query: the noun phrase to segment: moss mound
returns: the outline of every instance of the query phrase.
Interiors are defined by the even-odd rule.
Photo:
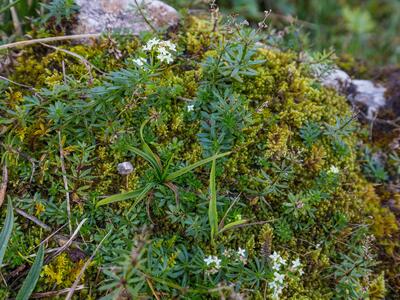
[[[400,285],[396,280],[397,266],[390,263],[398,250],[396,217],[381,202],[372,185],[362,176],[359,158],[359,126],[352,115],[351,108],[343,97],[320,86],[310,64],[302,63],[297,53],[269,49],[257,42],[264,35],[239,24],[212,33],[212,25],[189,17],[179,32],[170,32],[157,40],[150,33],[141,37],[104,37],[90,46],[66,44],[51,48],[39,45],[24,50],[10,79],[32,87],[26,88],[11,84],[3,87],[0,125],[2,157],[9,170],[8,196],[15,207],[29,215],[30,219],[18,214],[4,261],[3,273],[8,286],[1,288],[3,295],[13,296],[30,264],[34,248],[55,230],[62,227],[56,236],[46,242],[48,249],[61,246],[81,221],[86,219],[74,243],[60,255],[46,262],[35,292],[42,292],[70,287],[88,258],[101,242],[100,248],[79,282],[89,288],[74,292],[77,299],[96,299],[109,294],[123,300],[153,297],[159,299],[202,299],[226,297],[233,299],[381,299],[395,295]],[[171,173],[218,153],[230,153],[216,160],[216,170],[211,169],[211,163],[204,164],[171,180],[161,179],[153,165],[162,164]],[[107,196],[141,189],[149,185],[146,192],[126,200],[95,206]],[[211,222],[213,190],[210,177],[214,170],[216,179],[216,207],[218,219]],[[154,164],[136,150],[143,148],[144,140],[156,157]],[[123,162],[132,162],[132,173],[119,175],[117,165]]]

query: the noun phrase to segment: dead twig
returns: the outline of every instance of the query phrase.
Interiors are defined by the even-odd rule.
[[[100,242],[92,254],[89,258],[85,263],[79,273],[68,293],[65,299],[68,300],[70,300],[72,297],[75,290],[76,292],[78,285],[78,284],[86,269],[94,258],[97,252],[100,248],[102,244],[108,237],[111,234],[112,230],[110,230],[104,237]]]
[[[151,281],[148,277],[146,277],[146,281],[152,292],[152,293],[157,300],[160,300],[160,298],[156,292],[153,285]]]
[[[61,133],[62,132],[58,131],[59,145],[59,149],[60,157],[62,172],[64,187],[66,193],[67,211],[68,221],[70,233],[72,233],[71,216],[70,197],[68,190],[68,183],[66,174],[66,170],[64,160],[64,153],[62,145]]]
[[[29,214],[23,210],[18,208],[15,208],[15,211],[22,216],[30,220],[37,225],[42,228],[46,231],[51,231],[51,227],[41,221],[35,217]]]
[[[22,41],[7,44],[3,45],[0,46],[0,50],[8,49],[13,48],[19,47],[26,46],[39,43],[44,43],[60,41],[67,40],[72,40],[90,38],[97,38],[101,36],[101,33],[96,33],[92,34],[87,34],[71,35],[54,37],[50,37],[37,39]]]
[[[85,218],[80,222],[75,230],[69,239],[65,242],[66,243],[57,250],[54,254],[46,258],[44,264],[46,264],[59,255],[64,251],[72,244],[74,239],[75,239],[84,223],[85,223],[87,219]]]
[[[2,182],[0,188],[0,207],[1,207],[4,201],[6,193],[8,181],[8,171],[6,162],[4,162],[3,169],[2,177]]]
[[[28,219],[37,225],[42,228],[47,232],[53,231],[52,230],[52,228],[35,217],[29,214],[23,210],[18,208],[15,208],[16,212],[22,216]],[[40,246],[40,244],[42,244],[46,242],[54,236],[60,246],[64,245],[68,239],[68,238],[63,235],[57,233],[67,225],[65,224],[59,228],[51,234],[36,247],[36,248]],[[75,246],[79,248],[79,245],[76,243],[74,243]]]
[[[49,298],[53,297],[58,296],[69,292],[70,290],[70,288],[66,288],[61,290],[55,291],[43,292],[39,293],[35,293],[30,296],[31,299],[33,299]],[[85,287],[84,285],[80,285],[75,288],[76,291],[80,290],[85,289]]]
[[[9,79],[0,75],[0,80],[6,81],[21,87],[26,88],[30,90],[35,90],[35,88],[31,86],[19,83]]]
[[[43,43],[39,43],[42,45],[49,48],[53,49],[57,51],[63,52],[78,59],[78,60],[84,64],[91,78],[92,81],[93,79],[92,72],[92,68],[102,74],[106,74],[98,68],[92,64],[86,59],[82,56],[74,52],[58,47],[50,45]]]

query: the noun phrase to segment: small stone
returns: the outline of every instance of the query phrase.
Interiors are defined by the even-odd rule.
[[[129,162],[121,162],[123,163],[119,163],[117,167],[118,173],[122,175],[126,175],[130,174],[133,170],[133,167],[131,163]]]

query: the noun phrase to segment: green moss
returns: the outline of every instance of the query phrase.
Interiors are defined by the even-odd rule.
[[[187,104],[201,101],[204,76],[201,61],[218,53],[212,48],[220,33],[209,33],[209,23],[189,18],[182,32],[172,34],[184,54],[178,57],[174,65],[163,68],[155,75],[139,83],[130,77],[126,87],[127,91],[113,98],[105,92],[101,98],[93,92],[92,87],[103,88],[113,82],[96,69],[91,72],[77,58],[60,51],[53,51],[38,46],[27,50],[20,58],[12,79],[54,92],[40,97],[35,109],[30,107],[26,96],[32,96],[32,92],[21,89],[9,89],[3,96],[7,110],[15,111],[24,105],[28,117],[3,112],[13,122],[0,126],[3,135],[17,138],[10,143],[15,151],[10,154],[10,197],[21,198],[38,192],[45,200],[39,204],[17,203],[54,228],[67,222],[64,204],[65,194],[59,155],[58,132],[63,136],[66,168],[70,186],[73,224],[84,218],[89,218],[82,231],[85,250],[92,251],[109,229],[115,229],[94,264],[110,263],[135,244],[137,235],[149,231],[151,251],[147,250],[148,269],[155,279],[153,284],[169,298],[180,292],[175,285],[216,287],[221,282],[200,270],[193,271],[185,260],[185,253],[200,264],[207,255],[220,255],[220,249],[212,246],[209,240],[207,216],[209,169],[204,167],[182,177],[177,183],[181,205],[176,207],[172,191],[159,189],[130,211],[132,202],[121,202],[106,208],[93,208],[100,196],[133,190],[153,175],[145,160],[132,153],[128,147],[140,145],[139,128],[144,119],[151,119],[144,133],[146,140],[164,162],[173,156],[170,168],[174,170],[203,158],[205,150],[198,136],[209,120],[202,120],[200,111],[188,112]],[[250,270],[257,258],[262,267],[269,268],[269,254],[277,250],[288,260],[300,256],[306,274],[302,277],[288,276],[283,294],[286,299],[331,299],[336,293],[332,270],[341,260],[340,254],[352,255],[355,250],[351,238],[359,225],[366,223],[376,239],[377,254],[395,257],[398,252],[398,228],[395,217],[388,209],[384,208],[372,185],[366,181],[360,171],[357,145],[359,138],[356,131],[341,137],[347,151],[340,152],[331,136],[323,133],[311,147],[304,144],[299,131],[308,122],[315,122],[322,127],[335,124],[337,116],[351,116],[351,108],[344,98],[333,91],[320,87],[298,60],[296,54],[260,48],[255,57],[266,61],[256,66],[257,76],[244,76],[243,82],[232,82],[231,87],[235,95],[245,98],[245,109],[252,118],[235,137],[228,158],[218,161],[218,207],[221,218],[229,208],[234,194],[241,199],[226,215],[225,225],[241,216],[255,224],[228,231],[218,236],[219,245],[225,249],[246,248],[248,263],[239,270]],[[59,46],[82,56],[104,72],[132,66],[130,61],[141,43],[138,39],[113,40],[105,38],[92,45],[65,45]],[[69,287],[82,263],[74,264],[63,254],[44,268],[42,276],[43,287]],[[385,292],[383,271],[388,265],[377,264],[371,268],[369,287],[371,299],[380,299]],[[243,276],[243,283],[236,288],[253,299],[263,299],[271,278],[263,277],[258,286]],[[116,166],[123,161],[132,161],[134,171],[126,177],[119,175]],[[64,123],[50,116],[57,102],[65,104]],[[84,164],[80,148],[82,143],[93,147]],[[84,283],[95,282],[97,275],[87,271]],[[385,276],[399,288],[392,268]],[[36,169],[30,182],[31,163],[26,157],[34,158]],[[93,298],[105,294],[94,286]],[[151,295],[151,287],[145,283],[142,292]],[[72,79],[64,86],[64,71]],[[330,173],[331,166],[338,167],[339,174]],[[214,95],[207,95],[207,100],[214,101]],[[378,262],[388,262],[383,258],[377,258]],[[165,284],[173,280],[176,285]],[[36,243],[29,240],[29,247]],[[202,250],[204,257],[197,257]],[[37,239],[38,235],[28,233]]]

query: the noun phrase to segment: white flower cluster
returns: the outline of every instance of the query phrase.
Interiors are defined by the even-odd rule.
[[[332,165],[329,170],[328,173],[329,174],[339,174],[339,168],[333,165]]]
[[[157,59],[168,64],[172,63],[174,59],[172,54],[171,51],[175,52],[176,50],[176,45],[174,44],[170,41],[162,41],[156,38],[150,39],[143,48],[143,50],[148,51],[155,51],[157,55]]]
[[[247,257],[246,250],[239,247],[240,248],[236,251],[231,249],[227,249],[223,251],[223,256],[232,260],[229,261],[240,261],[244,264],[248,263],[247,262]],[[205,258],[204,259],[204,263],[205,262],[208,268],[207,273],[210,274],[214,274],[218,272],[221,267],[221,261],[223,261],[216,256],[211,256],[211,255]]]
[[[272,269],[279,271],[281,267],[281,266],[286,265],[286,260],[281,257],[277,252],[274,252],[273,254],[269,256],[271,259],[273,263]]]
[[[283,274],[284,270],[281,270],[287,263],[285,259],[281,257],[280,253],[275,252],[269,256],[272,262],[272,268],[274,271],[272,282],[268,284],[272,291],[272,295],[273,299],[279,299],[280,294],[281,294],[284,287],[284,282],[285,274]],[[304,273],[301,267],[301,263],[299,257],[298,259],[293,260],[289,269],[289,271],[294,272],[298,272],[300,276]]]
[[[246,250],[240,247],[239,247],[237,251],[236,251],[232,249],[225,249],[223,255],[228,258],[235,261],[240,261],[244,264],[247,264],[247,257]]]
[[[204,259],[204,261],[207,265],[207,266],[212,268],[207,271],[209,274],[213,274],[218,272],[218,271],[221,267],[221,259],[220,259],[216,256],[208,256],[208,257]]]

